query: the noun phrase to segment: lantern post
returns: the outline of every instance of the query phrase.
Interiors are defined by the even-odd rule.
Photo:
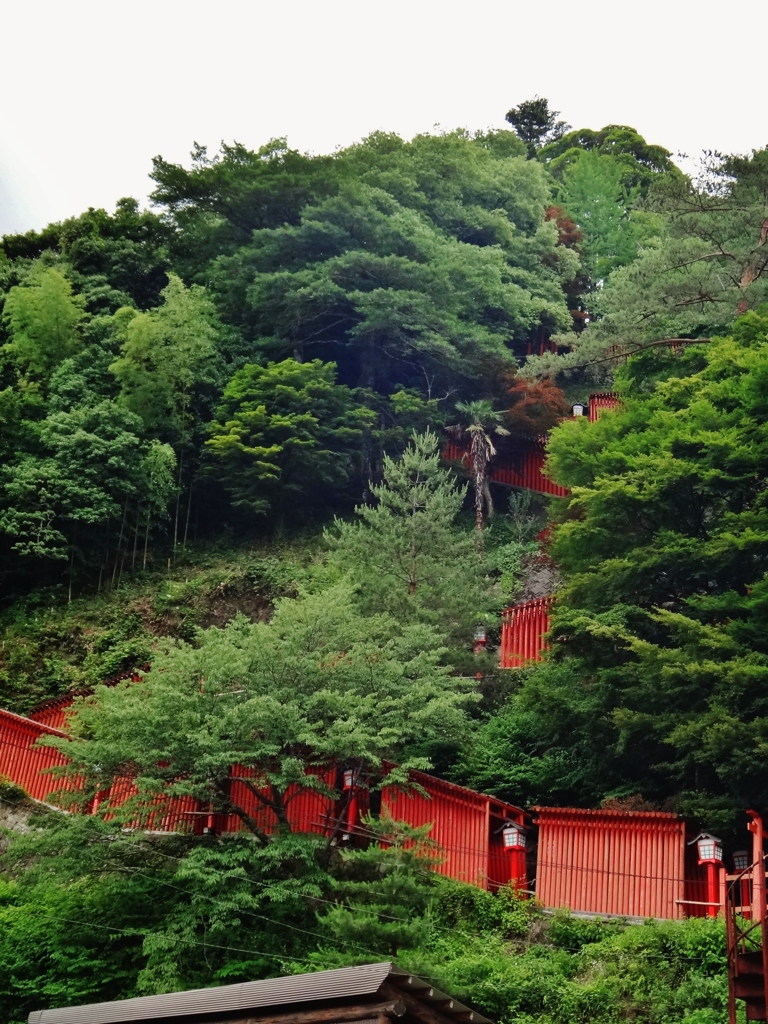
[[[473,641],[473,650],[474,654],[480,654],[486,649],[487,643],[487,631],[484,625],[478,624],[474,630]]]
[[[572,406],[572,417],[582,417],[586,415],[587,409],[585,405],[581,403],[577,403]]]
[[[711,917],[716,917],[721,904],[719,889],[719,874],[723,867],[722,841],[709,833],[701,832],[693,842],[697,844],[698,865],[707,865],[707,914]]]
[[[517,891],[525,890],[527,882],[526,861],[526,838],[524,826],[510,821],[503,827],[502,832],[503,845],[510,858],[510,881]]]

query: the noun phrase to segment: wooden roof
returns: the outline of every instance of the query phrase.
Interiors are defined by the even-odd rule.
[[[30,1012],[28,1024],[127,1024],[134,1021],[193,1024],[327,1024],[386,1024],[400,1019],[405,1024],[410,1020],[422,1024],[492,1024],[486,1018],[425,982],[389,962],[373,964],[189,991]]]

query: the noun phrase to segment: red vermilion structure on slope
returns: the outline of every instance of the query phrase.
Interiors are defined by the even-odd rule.
[[[525,850],[505,850],[501,833],[505,823],[524,824],[524,811],[513,805],[418,772],[411,772],[408,778],[424,792],[393,787],[382,791],[381,809],[413,826],[432,824],[431,838],[437,843],[443,859],[436,870],[450,878],[493,889],[514,880],[519,888],[525,888]],[[55,802],[57,789],[76,790],[77,786],[51,776],[46,769],[67,764],[66,757],[52,748],[36,745],[45,736],[67,737],[65,733],[50,726],[0,710],[0,774],[26,790],[34,799]],[[287,818],[293,829],[349,840],[369,835],[359,819],[367,800],[367,791],[360,791],[360,798],[334,800],[312,790],[297,787],[287,793]],[[159,832],[238,832],[244,827],[239,815],[215,815],[210,807],[191,797],[158,797],[135,809],[143,828]],[[255,777],[253,770],[236,765],[231,770],[231,792],[237,804],[269,835],[278,825],[276,816],[246,784]],[[117,807],[138,798],[133,779],[127,777],[118,779],[82,811],[93,813],[104,800]],[[319,773],[329,788],[341,789],[338,769],[328,768]],[[64,714],[61,698],[57,708]]]
[[[589,422],[594,422],[599,419],[602,412],[615,409],[618,404],[618,395],[614,392],[596,392],[589,395]]]
[[[552,596],[539,598],[507,608],[503,613],[501,635],[500,668],[519,668],[530,662],[541,660],[541,655],[546,646],[544,638],[550,627],[550,618],[553,601]]]
[[[546,461],[546,438],[514,438],[506,441],[491,462],[490,471],[491,481],[499,484],[531,490],[540,493],[555,496],[566,496],[569,492],[543,474],[543,468]],[[463,463],[467,468],[472,468],[467,446],[453,441],[448,441],[443,445],[442,456],[446,461]]]
[[[634,917],[678,918],[719,912],[724,899],[723,875],[714,890],[708,883],[707,866],[700,865],[686,835],[685,823],[678,816],[661,812],[537,807],[539,832],[536,896],[547,907],[569,906],[573,911]],[[419,772],[410,772],[410,781],[423,789],[384,789],[381,809],[414,826],[429,824],[444,858],[437,870],[445,876],[493,890],[510,881],[525,889],[525,852],[523,848],[504,849],[504,825],[524,826],[524,811],[510,804]],[[67,763],[63,753],[35,745],[42,736],[66,736],[60,730],[0,710],[0,773],[25,789],[34,799],[55,801],[50,792],[62,789],[77,792],[77,784],[52,777],[46,770]],[[367,790],[350,800],[332,800],[310,791],[298,790],[288,804],[288,818],[292,827],[342,840],[371,836],[359,817],[367,805]],[[210,807],[190,797],[161,798],[153,798],[143,812],[140,827],[160,832],[238,831],[243,825],[236,816],[213,815]],[[276,820],[251,791],[236,792],[253,774],[233,765],[231,786],[241,805],[268,834],[275,829]],[[94,812],[100,799],[108,799],[118,805],[137,796],[132,778],[117,779],[110,790],[80,810]],[[327,769],[324,782],[343,793],[339,770]],[[737,986],[737,998],[749,987],[748,979]]]
[[[645,918],[652,917],[670,919],[706,915],[709,908],[706,870],[698,865],[695,853],[687,844],[686,824],[679,816],[666,812],[622,810],[591,810],[572,808],[534,807],[539,833],[536,876],[537,898],[547,907],[569,907],[572,911]],[[719,890],[716,909],[721,906],[724,896],[724,877]]]
[[[36,746],[38,740],[45,736],[64,737],[64,733],[58,730],[4,710],[0,709],[0,774],[21,787],[35,800],[46,801],[51,791],[61,787],[76,792],[76,785],[66,784],[52,776],[50,769],[65,766],[67,758],[52,747]]]
[[[382,808],[394,818],[415,826],[432,823],[431,837],[445,852],[445,860],[437,866],[437,871],[448,877],[485,888],[495,889],[513,880],[524,890],[526,884],[525,849],[505,850],[501,831],[508,822],[524,826],[524,814],[521,809],[502,801],[413,770],[408,777],[424,790],[426,795],[414,790],[405,792],[392,787],[382,792]]]

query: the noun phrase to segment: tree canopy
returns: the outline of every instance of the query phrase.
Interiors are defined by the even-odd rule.
[[[768,664],[762,620],[768,556],[768,522],[765,505],[765,376],[768,371],[768,310],[742,316],[731,335],[675,354],[651,351],[633,359],[619,375],[621,406],[591,425],[574,418],[554,430],[550,446],[550,470],[572,493],[557,503],[551,553],[565,576],[552,627],[553,655],[548,664],[531,672],[507,710],[489,726],[487,756],[481,742],[474,782],[495,785],[517,799],[594,802],[636,794],[657,802],[673,799],[677,807],[726,830],[733,829],[740,810],[767,802],[763,745]]]
[[[382,759],[396,757],[404,768],[429,766],[420,752],[439,739],[457,739],[465,724],[465,707],[472,701],[471,686],[441,663],[446,651],[436,630],[418,623],[402,626],[386,614],[362,616],[355,608],[349,586],[341,583],[301,599],[279,601],[270,623],[252,623],[239,617],[223,629],[212,628],[197,635],[195,644],[175,643],[155,653],[151,670],[141,682],[98,688],[94,696],[77,702],[71,727],[75,742],[63,741],[71,766],[68,771],[82,776],[95,793],[124,775],[134,778],[147,815],[151,812],[151,799],[159,793],[191,795],[209,804],[217,813],[236,814],[254,835],[266,842],[264,828],[238,799],[231,784],[232,765],[240,766],[243,789],[274,816],[278,826],[290,830],[287,806],[296,788],[332,794],[324,772],[343,763],[370,774],[382,771]],[[133,821],[137,810],[131,801],[122,810]]]

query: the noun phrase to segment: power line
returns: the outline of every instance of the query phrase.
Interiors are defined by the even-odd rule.
[[[266,916],[241,910],[238,908],[235,912],[262,919],[270,923],[289,928],[320,939],[323,941],[328,941],[330,937],[316,932],[311,932]],[[632,956],[641,955],[661,960],[668,962],[669,958],[662,953],[653,953],[649,951],[644,951],[640,954],[639,951],[633,951]],[[439,932],[444,932],[452,935],[456,935],[456,929],[451,927],[438,925],[433,922],[431,928]],[[592,943],[585,943],[580,946],[572,946],[556,945],[552,948],[562,949],[566,949],[571,952],[582,952],[584,945],[589,945]],[[698,957],[686,955],[677,955],[676,959],[689,960],[693,962],[707,960],[710,958],[704,956]],[[381,951],[375,951],[364,948],[366,947],[356,946],[360,951],[373,956],[378,956],[382,955]],[[365,914],[361,908],[355,907],[353,912],[358,915],[362,914],[376,920],[383,915],[378,915]],[[259,883],[242,876],[237,876],[241,880],[256,885],[267,885],[271,883]],[[212,873],[221,875],[221,877],[229,877],[230,872],[222,872],[212,869]],[[207,898],[220,905],[225,906],[221,901],[207,895],[203,894]],[[316,898],[306,894],[295,894],[305,898],[315,900]],[[321,902],[329,903],[334,906],[343,906],[333,901],[323,900]],[[183,858],[178,858],[163,854],[173,860],[183,862]],[[191,895],[195,894],[172,885],[172,887]],[[424,877],[435,877],[424,872]],[[347,945],[357,945],[348,941]],[[143,875],[149,879],[152,880],[151,876]],[[172,884],[163,882],[162,884]]]

